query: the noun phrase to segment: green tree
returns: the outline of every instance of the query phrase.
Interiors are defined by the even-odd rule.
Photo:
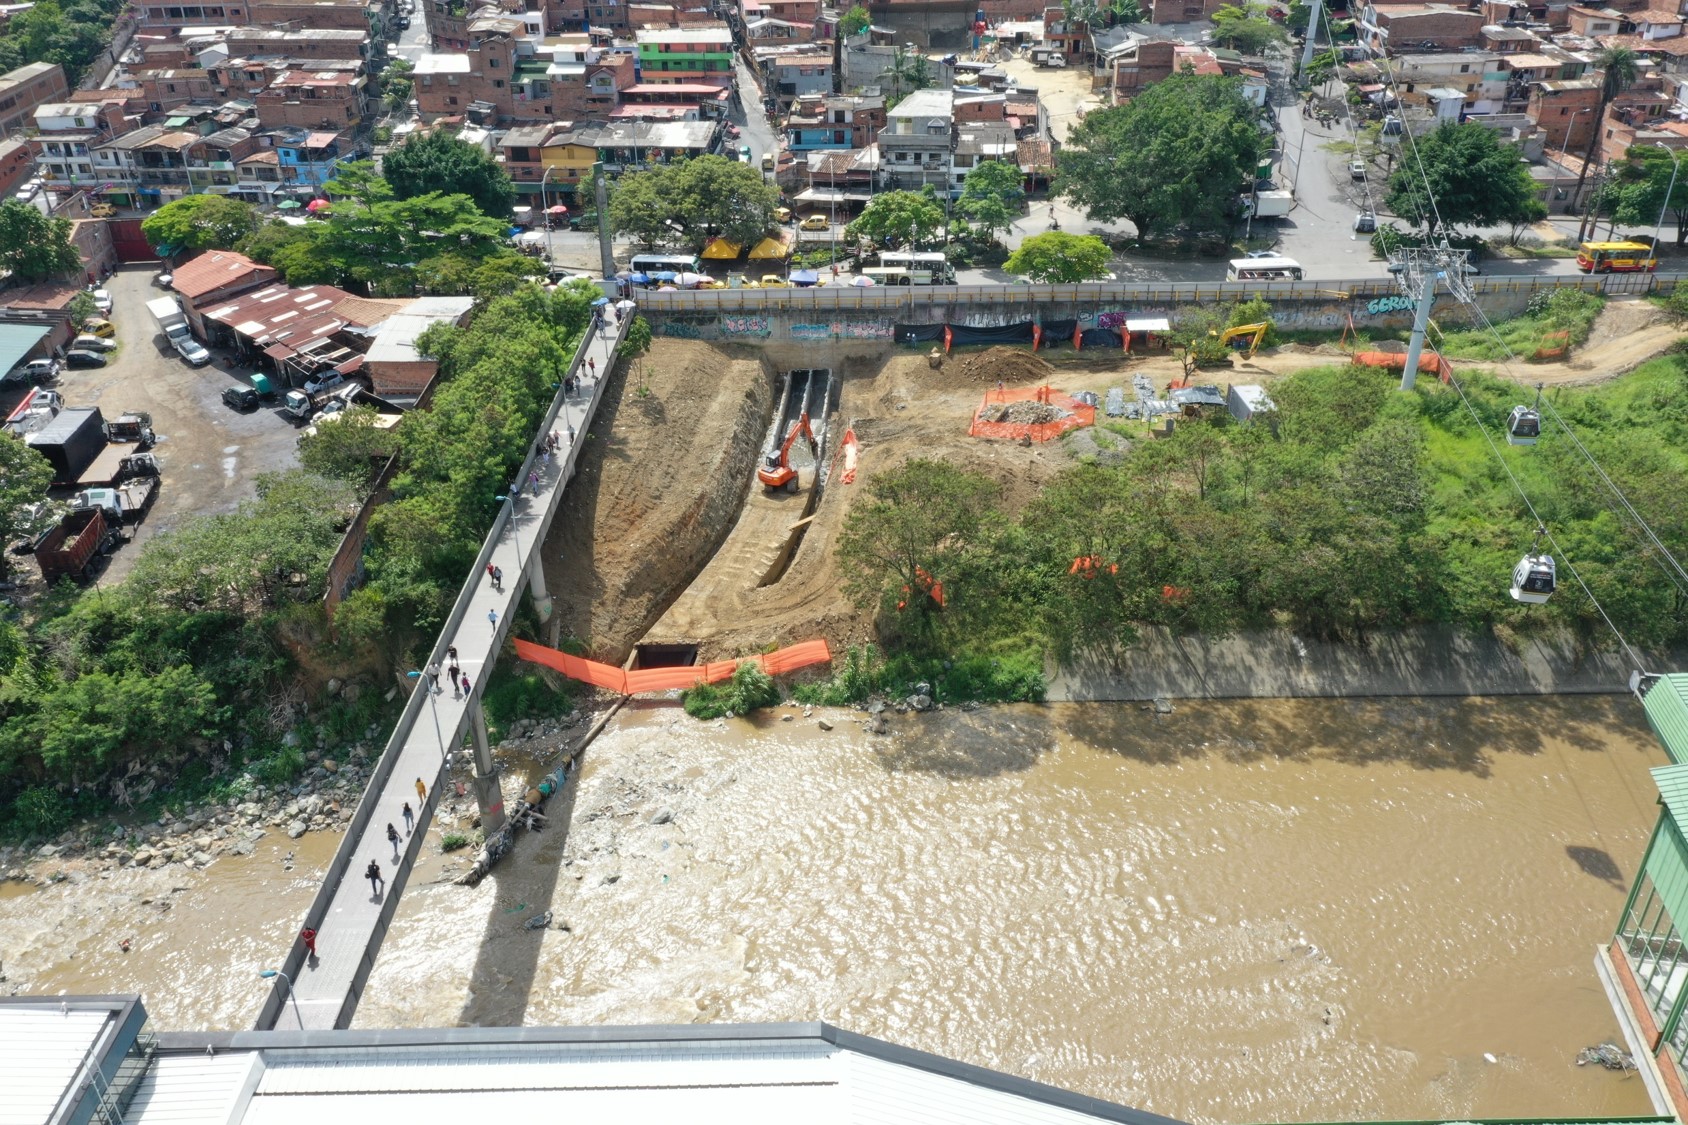
[[[380,85],[383,104],[391,111],[396,111],[404,107],[411,98],[414,90],[413,67],[409,60],[401,58],[393,58],[380,75]]]
[[[867,9],[859,4],[855,4],[846,11],[840,19],[839,32],[841,36],[846,37],[857,35],[871,24],[871,16]]]
[[[1536,189],[1517,146],[1502,141],[1494,131],[1480,124],[1446,122],[1416,141],[1416,160],[1404,161],[1390,179],[1384,206],[1399,216],[1425,228],[1428,237],[1460,223],[1484,226],[1511,222],[1531,212],[1530,201],[1536,198]]]
[[[859,217],[847,226],[846,234],[855,239],[868,239],[883,245],[912,247],[941,229],[944,221],[944,212],[929,186],[920,192],[901,190],[879,193],[872,198]]]
[[[506,173],[480,148],[443,132],[434,132],[408,141],[387,154],[383,162],[383,172],[397,199],[405,200],[430,194],[467,195],[485,216],[508,220],[514,201],[514,189]]]
[[[1675,220],[1675,243],[1679,248],[1688,243],[1688,176],[1679,171],[1676,162],[1680,156],[1651,145],[1631,146],[1627,156],[1629,162],[1620,169],[1619,199],[1615,209],[1616,220],[1627,225],[1654,225],[1662,211],[1667,213]]]
[[[299,462],[303,469],[322,477],[346,482],[363,494],[382,463],[397,449],[398,441],[395,430],[379,427],[379,413],[372,407],[356,406],[320,422],[313,433],[302,436],[298,443]]]
[[[1270,47],[1287,41],[1287,34],[1282,27],[1267,17],[1265,5],[1255,3],[1245,3],[1241,5],[1224,4],[1217,8],[1211,18],[1214,25],[1214,43],[1251,55],[1261,54]]]
[[[1603,48],[1594,58],[1594,68],[1600,75],[1600,97],[1591,117],[1596,126],[1591,130],[1572,200],[1580,200],[1589,170],[1596,162],[1596,153],[1599,148],[1606,109],[1614,98],[1631,87],[1639,77],[1639,55],[1626,45]]]
[[[39,530],[44,517],[46,492],[53,478],[53,467],[40,453],[20,440],[8,438],[0,440],[0,579],[8,575],[12,556],[7,548],[19,538]]]
[[[756,167],[718,155],[706,155],[673,163],[657,173],[666,186],[659,192],[672,209],[672,217],[680,226],[691,244],[700,247],[716,234],[745,247],[752,246],[776,225],[774,212],[779,203],[779,191]]]
[[[238,248],[256,261],[275,267],[289,285],[300,286],[335,283],[345,279],[337,265],[326,259],[318,247],[327,224],[313,223],[297,226],[276,220],[262,226]]]
[[[1197,229],[1225,227],[1237,212],[1239,186],[1247,182],[1266,147],[1258,126],[1259,110],[1242,95],[1240,79],[1182,74],[1158,82],[1123,106],[1093,111],[1075,126],[1061,154],[1054,189],[1099,221],[1131,220],[1143,240],[1182,221]]]
[[[609,202],[609,219],[612,230],[617,234],[630,236],[644,249],[649,250],[677,242],[680,237],[680,230],[669,222],[672,215],[666,191],[667,182],[660,170],[648,170],[621,174],[612,184]]]
[[[1007,230],[1021,211],[1025,196],[1023,176],[1017,164],[1009,161],[989,160],[975,165],[966,176],[961,194],[955,205],[955,210],[993,237],[999,232]]]
[[[84,290],[76,293],[67,304],[66,312],[74,329],[80,332],[90,320],[95,319],[99,314],[99,308],[92,294]]]
[[[927,620],[937,602],[923,594],[907,597],[902,591],[927,591],[934,580],[942,583],[951,566],[979,533],[999,491],[994,481],[943,462],[919,459],[872,477],[863,496],[851,509],[839,541],[839,558],[845,565],[847,593],[859,608],[893,612],[897,602],[904,601],[915,622]]]
[[[342,163],[336,167],[334,177],[323,184],[324,191],[331,197],[348,198],[360,204],[367,205],[394,199],[393,187],[376,172],[374,162],[369,160]]]
[[[202,194],[187,196],[164,205],[141,223],[142,234],[152,246],[183,250],[232,249],[257,231],[259,224],[257,213],[251,205],[226,195]]]
[[[14,279],[26,282],[39,282],[71,274],[80,268],[80,256],[70,240],[71,222],[64,218],[50,218],[31,205],[11,199],[0,204],[0,268],[10,273]]]
[[[1007,272],[1024,275],[1037,283],[1074,283],[1098,279],[1106,276],[1111,250],[1100,237],[1051,231],[1026,238],[1018,249],[1005,262],[1004,268]]]
[[[894,49],[892,57],[881,76],[881,81],[889,86],[891,90],[888,106],[893,106],[907,94],[932,86],[934,82],[929,61],[924,54],[899,46]]]

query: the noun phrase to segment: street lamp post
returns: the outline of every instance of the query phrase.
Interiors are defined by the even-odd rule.
[[[431,712],[436,730],[436,736],[443,759],[447,753],[443,740],[443,732],[438,720],[435,693],[430,683],[424,678],[423,673],[417,670],[411,670],[406,673],[406,678],[416,678],[429,698]],[[454,683],[454,692],[458,685]]]
[[[1654,234],[1653,253],[1656,270],[1657,266],[1659,239],[1666,211],[1668,207],[1680,167],[1680,157],[1676,152],[1661,142],[1654,142],[1655,147],[1661,147],[1673,161],[1673,172],[1662,203]]]
[[[280,977],[286,989],[286,993],[293,1006],[301,1031],[304,1029],[302,1017],[297,1004],[296,996],[293,991],[290,979],[285,973],[278,970],[264,969],[259,972],[260,977],[266,979]]]
[[[1574,110],[1570,115],[1562,144],[1562,151],[1569,151],[1570,145],[1570,140],[1574,127],[1574,123],[1577,116],[1587,111],[1587,107]]]
[[[547,183],[549,176],[557,170],[556,166],[546,167],[542,175],[541,186],[542,207],[546,226],[547,242],[547,260],[548,268],[555,266],[554,255],[554,243],[552,218],[548,202]]]

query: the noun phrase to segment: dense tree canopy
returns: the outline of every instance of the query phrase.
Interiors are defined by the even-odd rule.
[[[42,505],[54,474],[51,464],[35,449],[8,436],[0,436],[0,580],[8,576],[12,558],[8,547],[23,535],[39,530],[42,517],[40,511],[30,511],[31,506]]]
[[[1111,250],[1100,237],[1056,231],[1050,231],[1026,238],[1021,245],[1007,260],[1004,267],[1010,273],[1026,275],[1034,283],[1074,283],[1098,279],[1106,276]]]
[[[1517,146],[1502,141],[1494,130],[1480,124],[1446,122],[1416,141],[1416,160],[1404,161],[1390,179],[1385,208],[1432,234],[1444,227],[1466,224],[1484,226],[1514,222],[1519,217],[1531,213],[1530,202],[1536,199],[1536,188]]]
[[[927,186],[920,192],[900,190],[875,194],[859,216],[846,227],[847,232],[852,238],[869,240],[882,245],[912,247],[938,234],[943,229],[944,211],[931,187]]]
[[[1245,54],[1258,55],[1270,47],[1287,41],[1287,34],[1283,27],[1268,18],[1266,6],[1260,3],[1246,2],[1240,5],[1223,4],[1213,13],[1214,43],[1237,50]]]
[[[962,192],[955,204],[955,210],[991,237],[1007,229],[1021,212],[1025,200],[1024,179],[1016,161],[987,160],[977,164],[966,174]]]
[[[610,221],[616,233],[629,235],[647,247],[676,243],[699,249],[716,235],[749,248],[776,227],[774,212],[779,202],[779,192],[755,167],[717,155],[707,155],[637,172],[625,173],[612,182],[609,210]]]
[[[13,15],[0,36],[0,71],[8,71],[24,64],[38,62],[58,63],[64,68],[70,87],[75,90],[89,66],[110,42],[112,21],[127,6],[120,0],[75,0],[62,4],[55,0],[43,0]]]
[[[386,154],[382,166],[383,174],[397,199],[403,200],[435,193],[447,195],[460,194],[468,196],[484,215],[501,220],[509,218],[514,201],[514,190],[508,176],[482,149],[443,132],[435,132],[409,140]]]
[[[1654,227],[1662,212],[1675,221],[1675,244],[1680,248],[1688,243],[1688,176],[1676,166],[1681,157],[1656,147],[1638,144],[1629,150],[1626,163],[1620,166],[1614,215],[1618,222],[1628,225]]]
[[[34,206],[12,199],[8,199],[0,205],[0,267],[19,281],[34,282],[67,276],[80,268],[80,256],[70,241],[71,222],[63,217],[49,218]]]
[[[166,204],[141,222],[142,233],[154,248],[169,247],[177,250],[231,249],[257,231],[259,222],[255,209],[249,204],[225,195],[200,194],[187,196]]]
[[[1266,150],[1267,142],[1259,127],[1260,110],[1243,96],[1239,79],[1181,74],[1155,84],[1125,105],[1091,112],[1073,129],[1060,156],[1055,192],[1069,199],[1098,221],[1131,220],[1142,239],[1184,222],[1194,229],[1224,229],[1237,213],[1239,193]]]

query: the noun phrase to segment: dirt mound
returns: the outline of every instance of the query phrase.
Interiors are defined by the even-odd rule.
[[[1645,299],[1615,299],[1609,301],[1598,315],[1591,329],[1590,336],[1584,347],[1589,348],[1610,342],[1624,339],[1641,330],[1667,321],[1666,312]]]
[[[659,340],[642,363],[644,392],[622,362],[608,384],[586,448],[543,550],[559,636],[583,639],[594,658],[618,663],[707,562],[736,520],[772,406],[772,380],[758,359],[738,359],[700,342]]]
[[[999,423],[1037,425],[1058,421],[1068,416],[1067,412],[1051,405],[1034,401],[1018,401],[1005,404],[990,404],[980,411],[979,420],[990,423]]]
[[[1021,348],[993,347],[981,352],[967,356],[953,365],[954,378],[984,384],[1005,383],[1009,385],[1046,382],[1051,378],[1053,367],[1029,351]]]

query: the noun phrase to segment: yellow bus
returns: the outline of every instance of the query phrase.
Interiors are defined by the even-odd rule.
[[[1581,244],[1577,258],[1578,268],[1584,272],[1651,271],[1657,267],[1657,260],[1651,247],[1643,243],[1623,241],[1619,242],[1585,242]]]

